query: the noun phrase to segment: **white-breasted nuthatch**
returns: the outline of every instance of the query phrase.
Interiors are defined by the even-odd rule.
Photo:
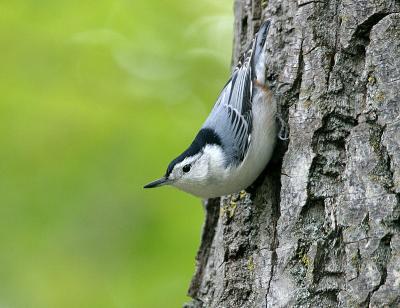
[[[248,49],[242,56],[231,77],[222,90],[211,112],[189,148],[170,163],[163,177],[144,186],[144,188],[151,188],[163,185],[171,185],[194,195],[204,198],[211,198],[238,192],[250,186],[261,173],[270,159],[275,145],[277,136],[276,107],[272,94],[265,84],[266,61],[265,57],[266,39],[270,24],[268,20],[263,23]]]

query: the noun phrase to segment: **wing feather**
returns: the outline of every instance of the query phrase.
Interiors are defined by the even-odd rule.
[[[230,157],[226,164],[232,163],[238,165],[243,161],[249,147],[251,140],[252,126],[252,106],[253,82],[256,78],[255,74],[256,70],[255,65],[258,60],[254,59],[254,54],[258,58],[265,45],[265,38],[267,34],[269,26],[269,22],[265,22],[261,27],[259,37],[255,38],[249,48],[244,54],[235,68],[231,77],[226,84],[221,92],[213,109],[203,126],[205,128],[210,128],[214,130],[220,138],[226,155]]]
[[[252,91],[252,74],[249,59],[246,59],[243,63],[239,63],[233,73],[231,78],[227,83],[221,92],[219,97],[210,115],[203,126],[213,128],[220,137],[226,154],[230,157],[230,161],[237,165],[243,160],[246,154],[251,138],[250,138],[252,127],[251,101]]]

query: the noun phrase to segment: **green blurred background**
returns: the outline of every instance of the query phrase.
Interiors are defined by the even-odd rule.
[[[186,293],[192,275],[203,222],[203,211],[199,200],[171,188],[143,191],[142,185],[162,175],[171,159],[188,145],[208,113],[229,73],[232,39],[232,0],[106,1],[76,1],[14,0],[0,2],[0,292],[0,307],[69,307],[178,307],[188,300]]]

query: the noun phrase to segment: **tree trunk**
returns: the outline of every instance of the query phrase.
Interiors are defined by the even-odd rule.
[[[263,20],[270,19],[272,23],[269,33],[267,81],[281,107],[282,115],[290,128],[289,141],[278,144],[274,161],[270,163],[264,174],[249,192],[207,201],[206,206],[206,218],[201,245],[197,258],[197,268],[188,293],[193,299],[187,307],[400,307],[400,42],[400,0],[237,0],[235,4],[235,18],[234,63],[247,46]]]

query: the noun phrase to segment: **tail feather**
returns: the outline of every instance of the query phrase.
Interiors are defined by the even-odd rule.
[[[270,25],[270,21],[268,20],[261,25],[261,26],[259,30],[256,35],[255,44],[255,52],[256,54],[264,50],[267,36],[269,29]]]
[[[251,63],[252,69],[254,73],[256,78],[260,83],[264,84],[265,80],[265,56],[267,37],[270,26],[270,20],[266,20],[261,26],[254,39],[252,48],[253,50]]]

